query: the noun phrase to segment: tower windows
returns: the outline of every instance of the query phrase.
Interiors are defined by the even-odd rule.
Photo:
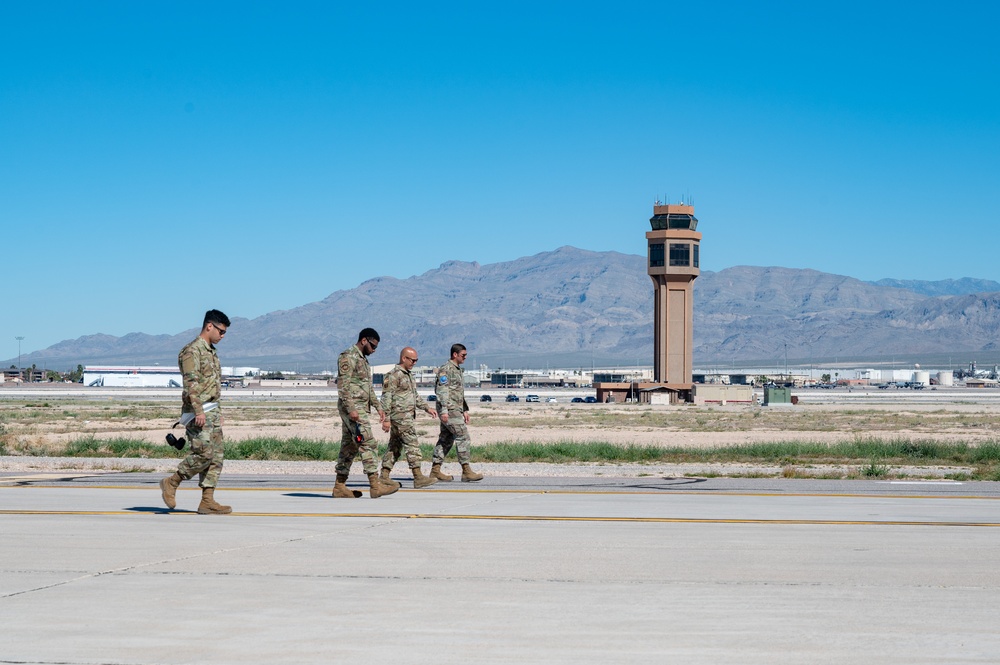
[[[649,245],[649,267],[664,267],[664,243],[654,243]]]
[[[690,245],[683,243],[671,243],[669,249],[669,266],[691,266],[690,251]]]

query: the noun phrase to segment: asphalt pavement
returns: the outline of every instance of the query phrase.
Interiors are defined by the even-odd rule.
[[[479,484],[443,483],[421,490],[404,489],[383,499],[331,499],[331,479],[315,476],[224,476],[215,498],[235,508],[229,517],[194,514],[200,493],[188,482],[178,493],[178,510],[168,511],[161,502],[157,476],[142,473],[88,474],[15,472],[0,476],[0,663],[298,663],[386,660],[401,663],[998,663],[1000,646],[995,610],[1000,600],[1000,483],[702,478],[488,478]],[[365,484],[359,474],[350,483],[361,490]]]

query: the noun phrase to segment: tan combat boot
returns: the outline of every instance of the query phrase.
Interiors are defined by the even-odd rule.
[[[233,511],[230,506],[218,504],[214,499],[214,494],[215,488],[207,487],[202,489],[202,499],[197,510],[198,514],[229,514]]]
[[[394,487],[390,485],[382,483],[377,473],[373,473],[368,476],[370,485],[370,497],[374,499],[394,493],[398,490],[398,487]]]
[[[176,508],[176,500],[175,495],[176,491],[183,479],[176,471],[173,475],[160,481],[160,486],[163,500],[166,506],[170,509]]]
[[[474,471],[469,463],[464,463],[462,466],[462,472],[461,481],[466,482],[475,482],[483,479],[483,475]]]
[[[438,482],[438,478],[431,476],[424,476],[419,466],[414,466],[412,469],[414,487],[415,489],[429,486]]]
[[[348,476],[337,474],[336,481],[332,493],[332,498],[359,498],[362,496],[362,492],[357,490],[352,490],[347,487],[346,483]]]
[[[441,464],[433,464],[432,469],[430,473],[430,477],[434,478],[439,481],[449,482],[453,480],[453,476],[446,474],[441,471]]]
[[[400,483],[391,479],[390,474],[390,469],[383,467],[381,473],[380,482],[384,485],[388,485],[392,487],[397,490],[401,487]]]

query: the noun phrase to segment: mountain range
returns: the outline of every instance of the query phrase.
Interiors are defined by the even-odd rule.
[[[445,360],[451,343],[461,341],[471,350],[467,367],[579,367],[652,364],[652,289],[644,256],[566,248],[496,264],[454,261],[410,278],[377,277],[348,290],[335,291],[323,300],[249,319],[234,319],[231,331],[219,348],[223,364],[304,371],[333,370],[338,353],[356,340],[358,330],[369,325],[380,331],[383,351],[372,357],[373,364],[394,363],[400,346],[414,345],[429,364]],[[805,269],[739,266],[715,272],[704,270],[695,282],[694,349],[696,365],[790,358],[873,358],[935,354],[986,354],[999,351],[995,335],[1000,326],[1000,283],[969,278],[928,282],[885,279],[873,282]],[[194,327],[169,336],[133,333],[120,337],[98,334],[68,340],[24,356],[22,363],[54,368],[73,367],[77,364],[174,364],[178,350],[198,333]]]

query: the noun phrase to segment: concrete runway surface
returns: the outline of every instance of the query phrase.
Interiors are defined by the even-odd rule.
[[[474,485],[455,482],[417,491],[406,489],[378,500],[329,498],[331,479],[224,475],[216,498],[235,507],[231,516],[197,516],[198,492],[189,480],[178,494],[178,511],[167,512],[151,474],[62,475],[25,473],[0,475],[0,663],[83,664],[394,662],[407,663],[1000,663],[1000,490],[997,483],[971,483],[658,478],[490,479]]]

